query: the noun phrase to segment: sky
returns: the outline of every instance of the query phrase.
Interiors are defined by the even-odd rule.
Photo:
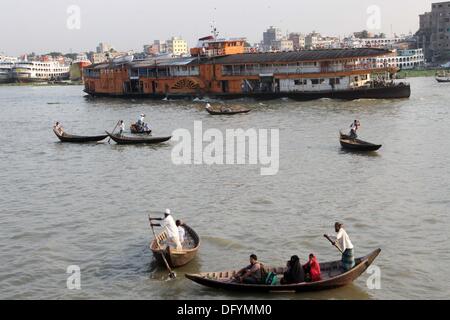
[[[368,23],[374,15],[366,11],[375,4],[380,10],[378,27],[369,31],[376,33],[382,32],[390,36],[392,31],[398,34],[416,33],[420,24],[418,15],[431,10],[431,0],[249,0],[108,0],[15,0],[1,2],[2,17],[0,21],[0,53],[15,56],[31,52],[44,53],[54,51],[66,53],[73,52],[94,51],[99,42],[111,43],[119,51],[133,50],[141,52],[144,44],[152,43],[154,39],[166,40],[173,36],[181,36],[192,46],[196,44],[196,39],[210,34],[210,25],[213,20],[222,37],[246,37],[252,44],[261,41],[263,32],[271,25],[277,26],[285,32],[298,32],[307,33],[315,31],[332,36],[345,36],[368,28]]]

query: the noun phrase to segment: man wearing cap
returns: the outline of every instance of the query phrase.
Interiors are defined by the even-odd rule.
[[[180,251],[182,250],[182,247],[179,236],[179,231],[174,219],[171,214],[171,210],[170,209],[166,209],[164,218],[154,218],[151,220],[162,221],[162,224],[156,224],[153,226],[161,226],[165,228],[168,237],[169,243],[175,244],[177,250]]]

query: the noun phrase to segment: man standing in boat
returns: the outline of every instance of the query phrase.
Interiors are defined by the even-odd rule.
[[[171,244],[175,244],[177,250],[180,251],[182,250],[182,247],[179,236],[179,231],[174,219],[171,214],[171,210],[170,209],[166,209],[164,218],[151,218],[151,220],[160,221],[162,221],[162,224],[154,224],[154,226],[161,226],[165,228],[168,238],[169,242],[169,246]]]
[[[122,135],[125,130],[125,124],[123,120],[120,120],[119,123],[119,136],[123,136]]]
[[[351,128],[350,133],[350,138],[352,139],[356,139],[358,138],[357,133],[361,125],[359,120],[354,120],[350,127]]]
[[[342,264],[345,271],[349,271],[355,266],[354,251],[354,247],[347,233],[344,229],[342,223],[336,222],[335,225],[335,232],[337,233],[336,240],[332,244],[336,246],[341,250],[342,254]]]

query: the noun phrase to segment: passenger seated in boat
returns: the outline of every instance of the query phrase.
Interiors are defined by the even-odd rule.
[[[252,254],[250,257],[250,265],[242,269],[236,274],[235,279],[237,281],[241,283],[248,284],[261,284],[262,282],[262,266],[258,259],[256,255]]]
[[[221,108],[221,112],[224,113],[229,113],[233,111],[228,107],[226,107],[222,106]]]
[[[351,139],[358,139],[357,132],[361,125],[359,121],[358,120],[354,120],[350,127],[351,129],[349,135]]]
[[[183,245],[185,241],[185,233],[186,233],[184,228],[183,225],[180,220],[177,220],[176,223],[177,229],[178,227],[179,237],[180,243]]]
[[[56,122],[54,126],[54,130],[60,135],[63,136],[64,134],[64,130],[62,126],[59,122]]]
[[[313,282],[320,281],[321,279],[321,272],[320,265],[317,259],[314,254],[311,253],[309,256],[309,260],[303,267],[303,268],[305,272],[305,276],[306,282]]]
[[[214,110],[212,108],[212,107],[208,102],[206,105],[206,109],[210,111]]]
[[[301,264],[300,265],[300,260],[298,256],[297,257],[296,255],[291,257],[291,258],[287,263],[287,271],[285,272],[283,277],[280,282],[283,285],[292,284],[296,284],[305,282],[305,276],[303,268]]]

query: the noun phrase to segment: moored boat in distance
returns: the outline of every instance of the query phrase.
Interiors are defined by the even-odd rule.
[[[436,73],[436,81],[440,83],[450,83],[450,72],[446,71],[441,71]]]
[[[287,98],[304,101],[325,98],[352,100],[356,99],[409,98],[412,91],[408,83],[378,80],[375,74],[394,74],[399,70],[395,65],[379,66],[376,62],[377,57],[394,56],[395,52],[389,50],[372,48],[348,49],[309,50],[286,52],[264,53],[245,53],[244,40],[223,40],[211,39],[203,41],[204,47],[191,50],[191,57],[171,58],[156,57],[124,63],[100,63],[85,68],[85,92],[93,96],[124,97],[145,97],[158,99],[197,98],[227,99],[250,98],[267,100],[272,99]]]
[[[321,291],[345,286],[351,283],[363,274],[378,256],[382,249],[378,249],[364,257],[355,259],[356,264],[354,268],[346,272],[342,269],[340,260],[338,261],[323,263],[320,264],[322,273],[322,280],[315,282],[308,282],[296,284],[283,285],[245,284],[233,281],[233,277],[237,274],[238,270],[228,271],[203,273],[197,274],[185,274],[186,277],[194,282],[211,288],[243,292],[298,292]],[[268,268],[267,272],[274,272],[278,277],[282,277],[284,272],[286,271],[286,267],[279,267],[277,268]]]
[[[66,133],[60,134],[57,130],[53,129],[53,131],[60,141],[64,143],[86,143],[99,142],[106,139],[108,136],[107,134],[103,135],[93,136],[80,136],[68,134]]]
[[[43,82],[61,80],[68,80],[70,76],[70,66],[61,63],[57,61],[20,61],[15,64],[12,69],[11,73],[12,81],[21,83],[38,82]]]
[[[172,137],[171,136],[165,137],[130,137],[116,134],[112,134],[106,131],[107,135],[114,141],[118,144],[121,145],[131,145],[146,144],[150,145],[151,144],[157,144],[169,141]]]
[[[212,106],[208,103],[205,109],[211,115],[227,115],[246,114],[252,111],[250,109],[238,108],[239,109],[229,107],[225,107],[223,106],[219,109],[211,107]]]
[[[165,254],[164,255],[171,268],[176,268],[181,267],[187,264],[194,259],[199,249],[200,245],[200,238],[196,232],[192,228],[187,225],[183,224],[182,226],[186,232],[185,237],[185,241],[182,245],[184,250],[178,251],[174,249],[169,246],[165,246],[162,248],[159,247],[157,241],[158,241],[160,246],[167,242],[167,234],[165,231],[157,235],[157,239],[154,239],[150,244],[150,248],[154,256],[159,262],[163,263],[163,260],[161,254]]]

